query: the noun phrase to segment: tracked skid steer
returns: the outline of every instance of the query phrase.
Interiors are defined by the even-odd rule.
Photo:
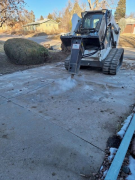
[[[96,11],[87,11],[82,13],[82,18],[79,18],[76,13],[73,15],[72,22],[72,29],[71,33],[61,35],[62,46],[65,48],[69,48],[69,46],[71,50],[71,54],[65,61],[65,67],[69,72],[72,76],[78,73],[81,66],[101,67],[103,71],[104,74],[116,75],[122,64],[123,60],[124,49],[116,47],[118,46],[118,45],[120,33],[120,29],[118,25],[116,23],[111,11],[109,10],[98,10]]]

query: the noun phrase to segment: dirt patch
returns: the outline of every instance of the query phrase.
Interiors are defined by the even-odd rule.
[[[11,63],[8,58],[5,54],[3,46],[4,46],[4,42],[2,41],[0,41],[0,75],[12,73],[18,71],[20,71],[32,68],[44,66],[50,63],[60,62],[65,60],[65,59],[68,55],[68,54],[61,51],[55,52],[57,51],[49,51],[49,57],[47,61],[48,62],[43,64],[37,65],[16,65]]]
[[[57,51],[49,51],[50,53],[48,61],[48,63],[61,62],[63,61],[64,63],[64,61],[67,57],[68,55],[69,57],[69,52],[66,53],[61,51],[55,52]]]
[[[124,47],[128,47],[135,48],[135,35],[131,34],[124,34],[120,36],[119,46]]]

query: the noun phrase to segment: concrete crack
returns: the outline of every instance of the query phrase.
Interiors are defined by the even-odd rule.
[[[81,137],[77,135],[72,132],[67,130],[69,132],[75,136],[86,142],[95,147],[101,151],[105,153],[106,152],[97,146],[93,144]]]

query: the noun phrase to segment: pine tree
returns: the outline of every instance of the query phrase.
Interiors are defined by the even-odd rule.
[[[119,0],[118,5],[115,12],[115,20],[118,21],[122,18],[125,18],[126,12],[126,0]]]
[[[53,19],[53,15],[49,13],[47,17],[49,19]]]
[[[44,18],[41,14],[40,19],[40,20],[44,20]]]

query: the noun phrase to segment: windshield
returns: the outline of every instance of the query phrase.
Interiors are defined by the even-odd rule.
[[[101,20],[103,16],[103,14],[87,14],[84,18],[83,25],[81,26],[85,29],[89,29],[96,28],[100,29],[97,27],[99,27]]]

